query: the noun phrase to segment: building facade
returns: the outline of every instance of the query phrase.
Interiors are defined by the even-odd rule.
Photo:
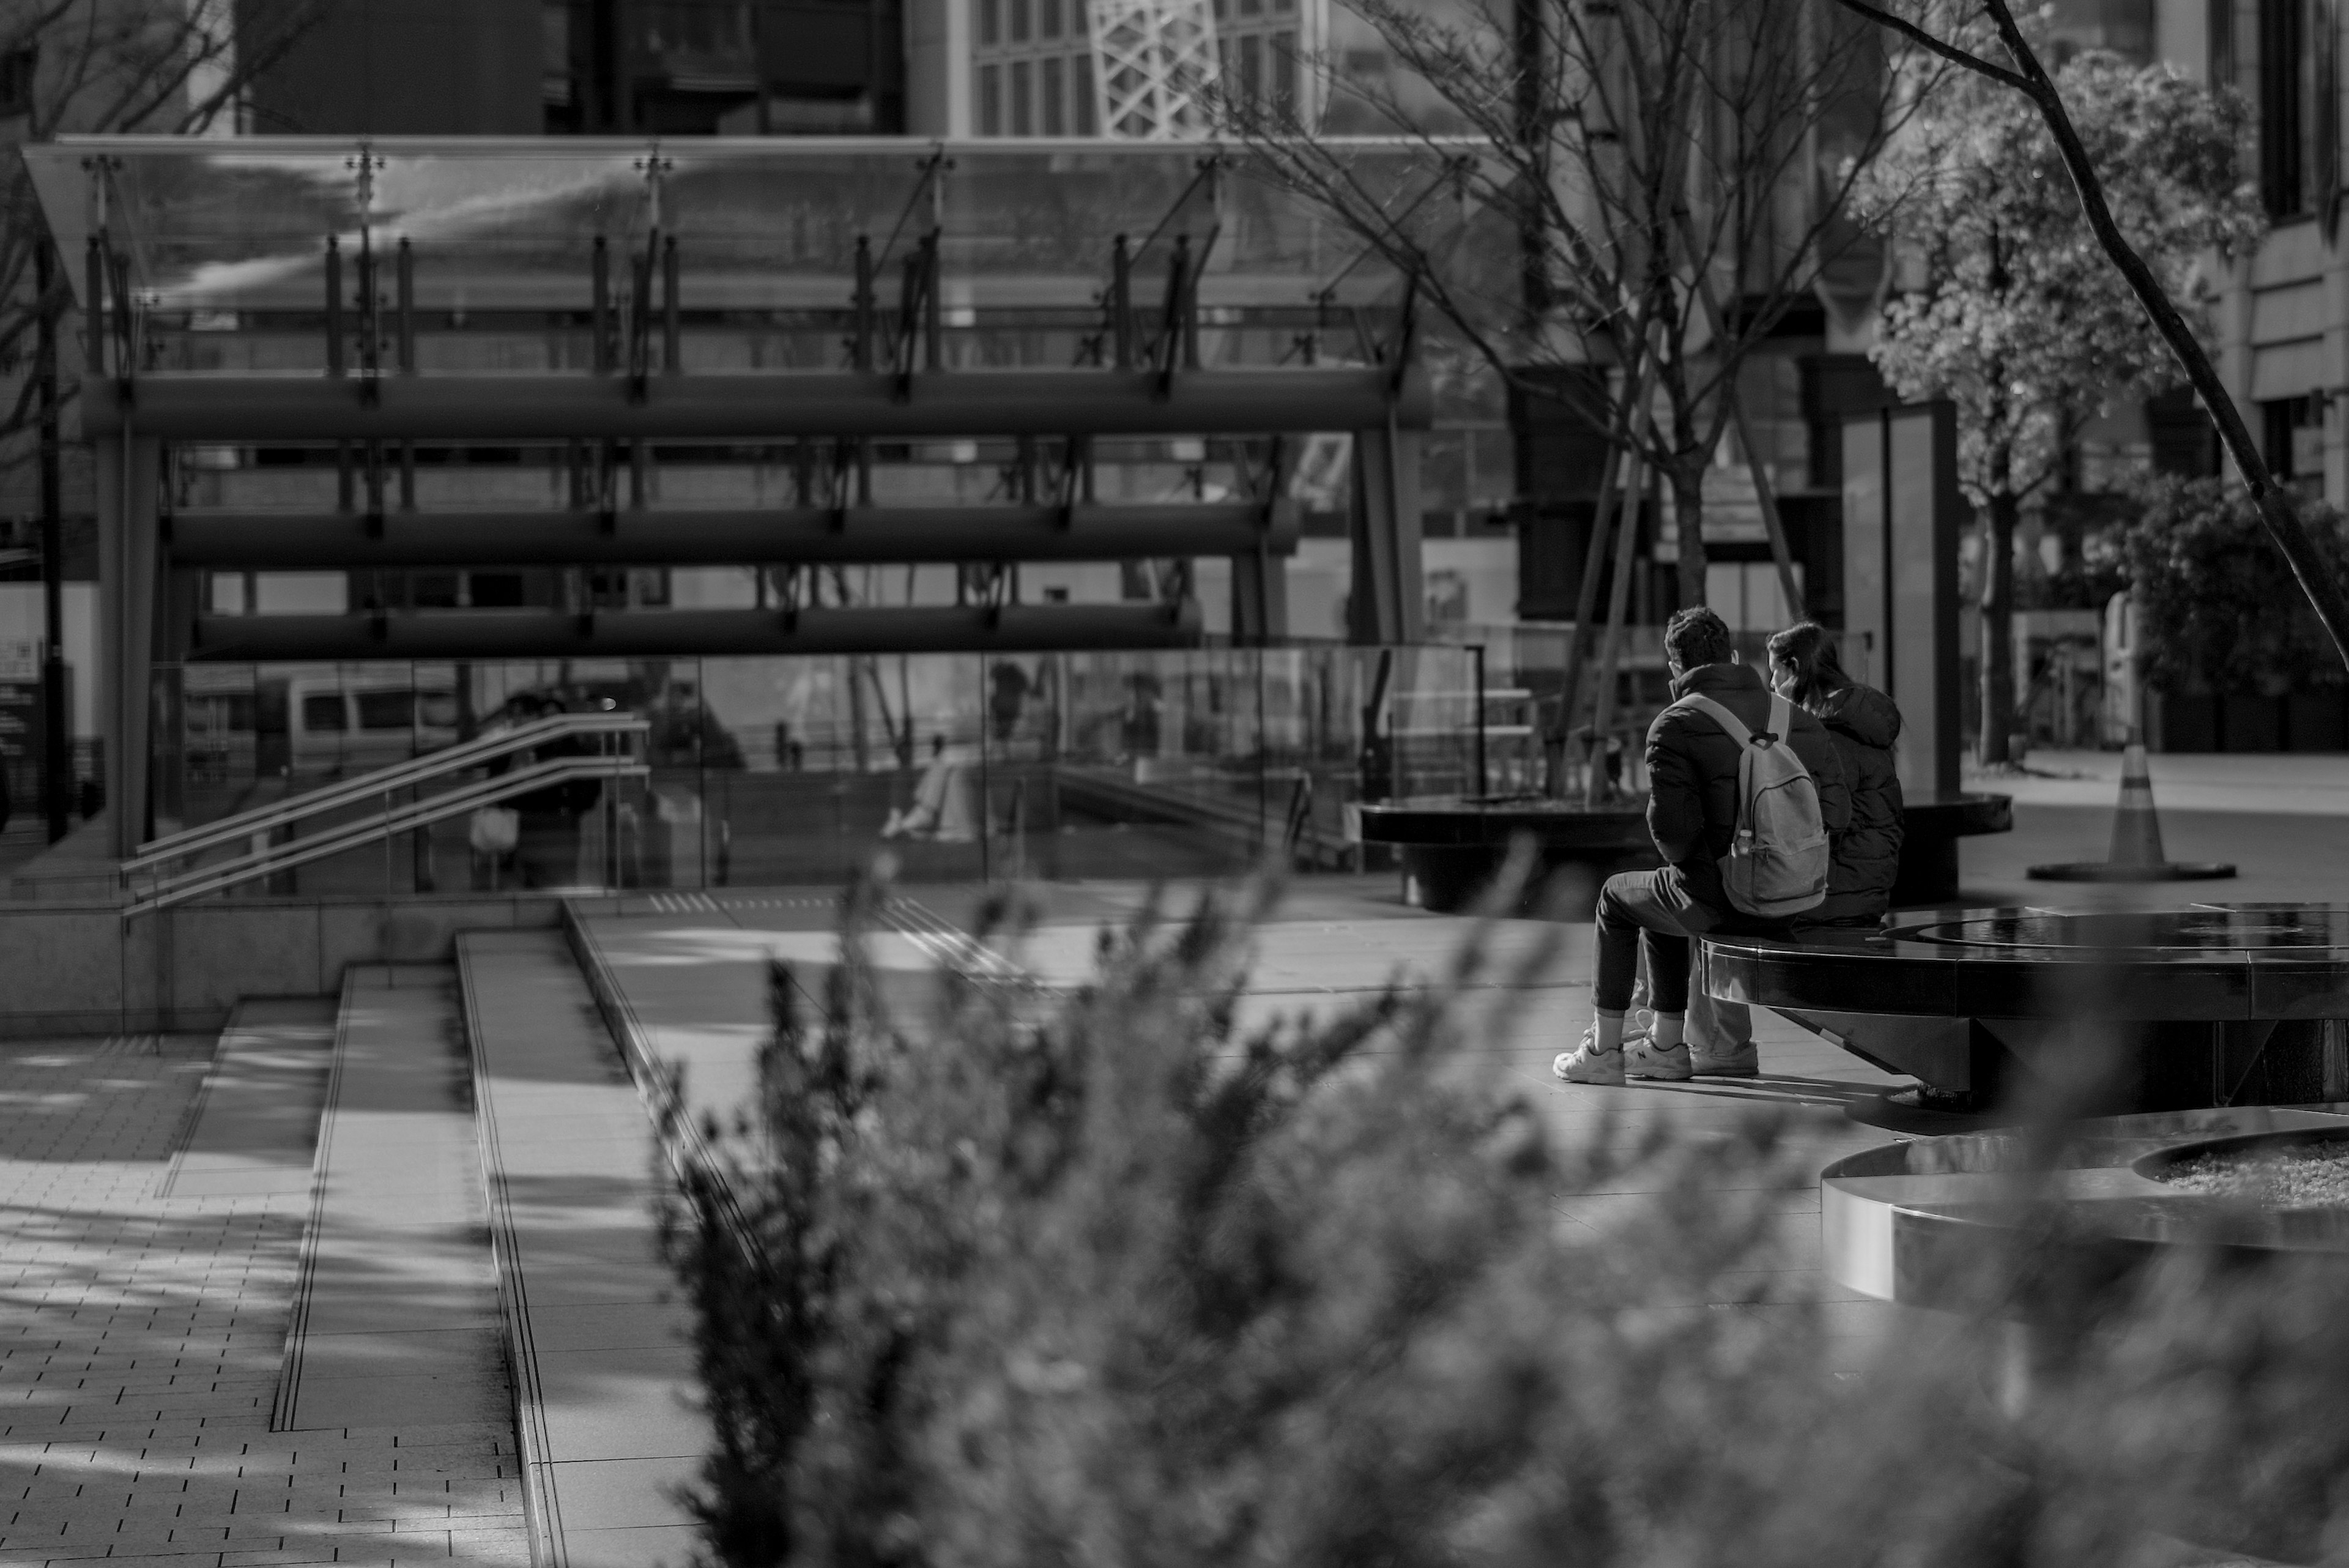
[[[907,129],[905,23],[900,0],[331,0],[296,47],[254,84],[243,126],[258,133],[364,135],[709,134],[900,134]]]

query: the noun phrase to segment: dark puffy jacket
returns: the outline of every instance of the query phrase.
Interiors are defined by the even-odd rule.
[[[1850,797],[1849,827],[1835,838],[1828,896],[1822,907],[1803,918],[1821,921],[1857,921],[1878,919],[1889,908],[1891,888],[1897,877],[1903,835],[1903,799],[1892,748],[1901,731],[1902,720],[1893,701],[1880,691],[1856,682],[1815,700],[1811,709],[1826,726],[1839,755]]]
[[[1692,923],[1704,929],[1729,920],[1750,920],[1732,909],[1722,888],[1717,862],[1730,848],[1736,823],[1740,744],[1708,714],[1677,704],[1676,700],[1699,693],[1721,702],[1754,732],[1768,728],[1772,695],[1755,670],[1734,663],[1702,666],[1688,671],[1672,683],[1676,703],[1659,715],[1647,734],[1646,757],[1651,781],[1648,822],[1652,840],[1669,867],[1659,892],[1684,918],[1695,905],[1700,910]],[[1823,822],[1831,839],[1844,834],[1850,810],[1837,748],[1817,718],[1794,706],[1789,744],[1816,781]]]

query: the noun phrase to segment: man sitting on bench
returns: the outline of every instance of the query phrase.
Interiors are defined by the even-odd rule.
[[[1684,1036],[1692,939],[1712,930],[1787,936],[1791,922],[1741,913],[1727,896],[1719,862],[1731,853],[1740,815],[1740,764],[1746,744],[1698,701],[1710,698],[1756,739],[1773,734],[1774,721],[1785,727],[1784,740],[1814,782],[1820,824],[1830,839],[1846,830],[1850,805],[1837,753],[1819,719],[1774,695],[1757,670],[1736,662],[1726,624],[1708,608],[1675,612],[1665,629],[1664,649],[1675,701],[1651,723],[1645,745],[1651,785],[1647,823],[1664,867],[1609,877],[1598,899],[1594,1020],[1578,1050],[1558,1055],[1552,1069],[1558,1077],[1585,1084],[1621,1084],[1629,1077],[1685,1081],[1706,1064],[1692,1062]],[[1643,950],[1656,1018],[1652,1036],[1626,1042],[1624,1026]]]

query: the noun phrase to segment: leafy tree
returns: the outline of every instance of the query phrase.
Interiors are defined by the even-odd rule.
[[[1959,410],[1960,476],[1983,525],[1981,756],[2004,762],[2013,724],[2011,618],[2014,607],[2013,538],[2022,504],[2056,477],[2083,424],[2109,401],[2144,397],[2178,380],[2177,366],[2124,281],[2095,247],[2049,131],[2029,101],[1977,77],[1946,83],[1871,172],[1860,194],[1863,214],[1881,201],[1888,226],[1925,269],[1922,287],[1888,301],[1872,356],[1890,384],[1907,399],[1949,398]],[[2258,242],[2265,222],[2238,159],[2248,117],[2238,94],[2209,90],[2158,67],[2137,68],[2106,52],[2077,55],[2056,77],[2092,156],[2106,171],[2115,219],[2206,337],[2213,292],[2200,271],[2207,254],[2238,254]]]
[[[2258,512],[2246,496],[2216,480],[2171,480],[2146,486],[2144,514],[2121,535],[2122,555],[2139,621],[2146,676],[2158,689],[2253,691],[2339,683],[2343,674],[2323,631],[2295,594],[2288,564],[2264,545]],[[2312,504],[2302,514],[2312,537],[2334,573],[2349,575],[2349,535],[2338,510]]]
[[[2211,417],[2271,542],[2290,566],[2294,580],[2319,619],[2339,659],[2349,665],[2349,586],[2336,574],[2302,520],[2292,487],[2279,483],[2187,313],[2118,223],[2106,190],[2106,178],[2068,109],[2064,94],[2041,61],[2007,0],[1922,0],[1890,11],[1864,0],[1833,0],[1836,5],[1940,59],[2013,91],[2033,106],[2047,129],[2095,242],[2139,304]],[[1936,11],[1952,9],[1994,38],[2006,65],[1981,51],[1964,30],[1937,26]]]

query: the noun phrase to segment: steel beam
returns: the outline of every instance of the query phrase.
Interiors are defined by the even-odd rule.
[[[718,657],[751,655],[1104,649],[1188,647],[1199,642],[1201,621],[1196,603],[1185,604],[807,608],[797,610],[632,610],[591,616],[538,609],[199,618],[191,659],[212,662],[592,657]]]
[[[82,421],[86,434],[109,437],[125,427],[166,441],[224,443],[345,440],[485,443],[573,439],[764,441],[812,435],[902,439],[1010,435],[1060,436],[1301,432],[1399,426],[1423,430],[1432,421],[1432,398],[1424,372],[1414,369],[1397,389],[1392,371],[1378,368],[1289,368],[1185,369],[1167,379],[1154,371],[1103,369],[936,371],[911,376],[854,371],[678,374],[650,379],[633,396],[628,378],[577,374],[428,374],[333,378],[311,374],[150,373],[138,377],[129,398],[118,385],[94,377],[84,382]]]
[[[102,742],[108,854],[116,858],[127,857],[147,836],[152,670],[159,596],[158,525],[161,454],[155,441],[128,434],[98,444],[93,453],[99,560],[98,714]],[[94,377],[84,387],[105,384]]]
[[[170,541],[175,565],[294,569],[597,564],[651,566],[857,563],[1104,561],[1205,556],[1287,556],[1296,550],[1300,524],[1294,504],[1274,503],[1059,506],[1055,505],[792,507],[768,510],[622,510],[610,514],[545,509],[378,514],[199,511],[171,517]]]
[[[1383,420],[1377,426],[1355,431],[1351,518],[1352,573],[1348,608],[1349,639],[1360,645],[1413,644],[1423,639],[1425,617],[1417,437]]]
[[[1286,565],[1269,552],[1234,555],[1231,558],[1231,636],[1236,644],[1258,647],[1285,640],[1288,635]]]

